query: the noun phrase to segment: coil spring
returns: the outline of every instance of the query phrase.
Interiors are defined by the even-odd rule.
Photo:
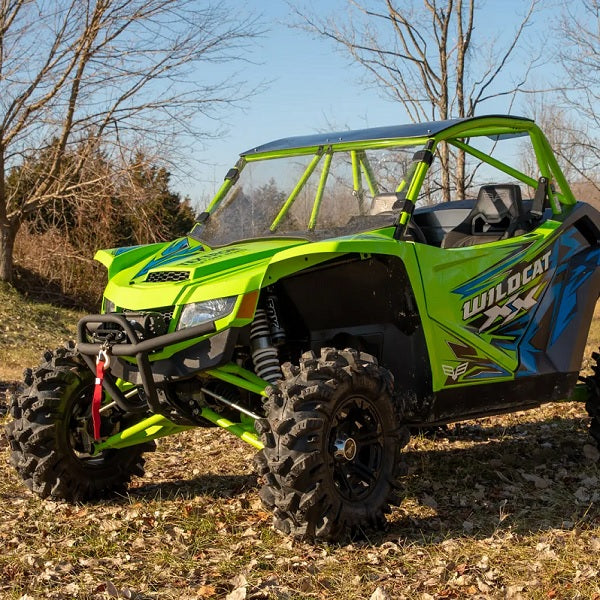
[[[262,309],[258,309],[250,329],[251,356],[256,374],[263,379],[271,383],[276,383],[282,376],[277,349],[272,345],[270,333],[270,326],[266,311]]]

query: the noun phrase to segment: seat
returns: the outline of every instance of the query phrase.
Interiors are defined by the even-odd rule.
[[[513,236],[522,233],[526,219],[524,214],[520,186],[515,184],[496,184],[482,186],[479,191],[477,199],[473,207],[464,220],[446,234],[441,243],[441,248],[458,248],[505,239]]]
[[[383,212],[388,212],[393,210],[395,205],[398,201],[398,194],[391,192],[393,193],[381,193],[374,196],[369,211],[368,215],[374,215],[379,214]]]

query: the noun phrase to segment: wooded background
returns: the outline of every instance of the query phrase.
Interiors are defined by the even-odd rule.
[[[190,167],[190,144],[211,138],[212,128],[235,103],[258,92],[260,85],[226,75],[215,79],[215,66],[245,64],[250,49],[265,30],[260,15],[251,20],[230,4],[175,0],[0,0],[0,279],[32,293],[42,290],[47,298],[91,308],[97,306],[103,286],[103,270],[91,262],[95,249],[167,240],[186,233],[200,209],[174,190],[172,181],[183,163]],[[582,0],[548,12],[548,2],[528,0],[514,16],[512,30],[497,40],[482,35],[483,3],[477,0],[348,0],[344,12],[292,3],[288,22],[276,25],[324,39],[363,69],[365,86],[376,86],[388,100],[398,105],[412,121],[467,117],[488,112],[491,103],[504,102],[507,112],[533,117],[546,133],[577,196],[596,204],[600,196],[600,123],[597,110],[600,93],[600,0]],[[467,198],[473,178],[462,152],[440,146],[439,184],[445,199]]]

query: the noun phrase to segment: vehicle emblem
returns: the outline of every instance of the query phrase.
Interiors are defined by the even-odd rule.
[[[469,365],[468,361],[460,364],[455,368],[450,365],[442,365],[442,369],[445,375],[449,377],[454,381],[457,381],[458,378],[466,372]]]

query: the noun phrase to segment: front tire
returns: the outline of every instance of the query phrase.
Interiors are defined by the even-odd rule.
[[[398,504],[397,480],[404,470],[400,457],[401,448],[409,441],[408,429],[402,425],[402,412],[400,404],[392,399],[393,379],[389,371],[377,365],[373,357],[353,350],[340,351],[331,348],[322,350],[318,360],[312,352],[303,354],[299,366],[284,365],[284,378],[277,388],[271,388],[266,406],[267,418],[258,421],[256,427],[265,446],[255,458],[258,470],[264,481],[260,494],[263,503],[274,512],[274,526],[300,539],[338,540],[362,530],[382,527],[391,504]]]
[[[588,388],[588,398],[586,402],[586,409],[591,419],[589,432],[599,450],[600,450],[600,355],[597,351],[592,354],[593,363],[592,365],[593,375],[583,378]]]
[[[27,370],[25,376],[26,389],[12,398],[10,411],[13,419],[5,428],[11,451],[11,462],[30,490],[43,498],[49,497],[71,501],[86,500],[109,492],[124,491],[133,475],[144,475],[142,452],[155,449],[154,441],[118,450],[107,450],[96,455],[90,454],[92,437],[91,404],[95,377],[72,345],[70,344],[53,352],[46,351],[44,361],[35,371]],[[106,437],[128,426],[127,417],[113,408],[102,414],[101,436]]]

